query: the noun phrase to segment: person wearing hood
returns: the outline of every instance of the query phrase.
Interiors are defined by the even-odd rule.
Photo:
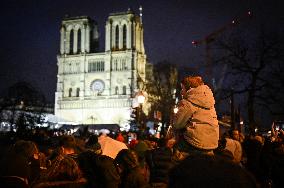
[[[210,88],[205,84],[200,76],[187,76],[182,80],[181,85],[181,95],[182,99],[178,105],[178,111],[174,117],[173,130],[176,132],[182,133],[181,136],[181,140],[177,140],[178,149],[185,151],[186,153],[190,153],[192,151],[199,151],[213,154],[213,149],[218,147],[219,134],[219,130],[217,117],[214,105],[215,105],[215,102],[213,94]]]

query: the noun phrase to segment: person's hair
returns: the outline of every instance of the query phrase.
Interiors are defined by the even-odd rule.
[[[76,147],[76,142],[74,137],[72,136],[65,135],[61,137],[59,141],[59,146],[61,146],[65,148],[71,148],[75,149]]]
[[[70,157],[59,155],[55,160],[52,165],[47,171],[44,178],[45,179],[49,181],[72,181],[76,180],[80,178],[81,174],[80,170],[76,162]]]
[[[158,142],[158,146],[161,147],[165,147],[167,145],[168,139],[163,137],[159,139]]]
[[[17,141],[13,147],[14,152],[17,154],[21,155],[27,159],[33,157],[34,154],[37,153],[38,153],[38,149],[35,143],[31,141],[30,141],[21,140]]]
[[[115,161],[116,163],[121,165],[123,166],[125,170],[129,170],[134,168],[138,166],[139,165],[138,158],[135,152],[136,151],[134,151],[127,149],[122,149],[117,155],[115,159]]]
[[[239,130],[237,129],[232,129],[230,130],[229,131],[229,135],[231,138],[235,135],[233,134],[237,132],[239,136]]]
[[[181,83],[183,84],[186,90],[189,90],[191,88],[195,88],[199,86],[204,84],[203,79],[202,81],[202,77],[198,76],[186,76],[188,77],[184,77]]]
[[[101,146],[98,141],[98,137],[95,135],[91,135],[85,144],[85,148],[89,150],[91,150],[98,154],[101,154],[102,153]]]
[[[95,135],[91,135],[88,139],[85,145],[85,147],[90,147],[98,143],[98,137]]]
[[[79,166],[85,178],[87,179],[89,187],[118,187],[113,185],[119,184],[119,180],[120,180],[118,172],[113,159],[105,155],[99,155],[89,150],[86,151],[79,154],[78,159]]]

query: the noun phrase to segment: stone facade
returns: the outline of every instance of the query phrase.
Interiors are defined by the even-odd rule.
[[[55,115],[66,120],[81,124],[118,124],[123,127],[128,124],[134,99],[135,93],[141,89],[146,77],[145,69],[146,65],[146,57],[143,40],[143,26],[140,17],[135,15],[132,11],[117,13],[110,14],[105,26],[105,52],[98,52],[98,32],[96,23],[87,16],[68,18],[63,19],[60,31],[61,36],[60,41],[60,53],[57,57],[58,72],[57,79],[57,88],[55,96]]]

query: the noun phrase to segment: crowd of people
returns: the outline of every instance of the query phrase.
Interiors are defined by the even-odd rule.
[[[220,136],[217,118],[214,106],[215,102],[213,95],[209,87],[205,85],[200,77],[187,77],[181,82],[182,92],[182,99],[179,103],[179,110],[174,119],[173,128],[173,134],[159,138],[154,137],[149,134],[136,132],[136,139],[129,140],[127,132],[108,133],[102,131],[100,135],[88,134],[77,136],[64,135],[58,136],[54,135],[52,131],[36,130],[27,135],[18,137],[11,133],[1,134],[0,187],[27,187],[42,188],[49,187],[90,188],[94,187],[109,188],[148,188],[211,187],[281,187],[284,159],[284,134],[282,130],[277,131],[272,126],[272,133],[270,137],[255,134],[245,135],[234,129]]]

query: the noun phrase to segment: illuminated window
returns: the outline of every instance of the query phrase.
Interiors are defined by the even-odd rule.
[[[118,71],[116,70],[118,70],[117,66],[118,68],[118,63],[116,59],[114,62],[114,70]]]
[[[122,59],[122,70],[127,70],[128,69],[126,65],[126,60],[124,59]]]
[[[80,72],[80,64],[78,63],[76,63],[76,70],[77,68],[76,73],[78,73]]]
[[[104,65],[104,61],[97,61],[93,62],[95,61],[90,61],[88,64],[88,72],[103,72],[105,67]]]
[[[102,61],[101,64],[102,62],[102,67],[101,65],[102,71],[105,71],[105,62]]]
[[[123,49],[126,49],[126,45],[127,33],[126,25],[124,25],[123,28]]]

